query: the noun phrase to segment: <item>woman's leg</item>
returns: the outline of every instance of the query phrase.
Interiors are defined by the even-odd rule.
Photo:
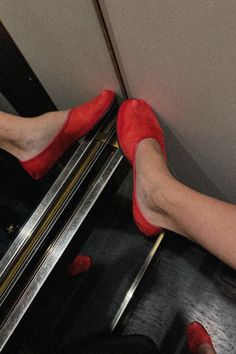
[[[178,181],[172,176],[168,168],[158,143],[152,139],[145,139],[138,144],[136,155],[136,185],[137,199],[141,210],[143,214],[151,223],[171,230],[177,232],[198,243],[219,258],[232,267],[236,269],[236,206],[207,196],[197,192],[189,188]]]
[[[0,112],[0,147],[21,160],[26,160],[30,159],[41,151],[53,138],[62,127],[67,117],[68,111],[60,111],[58,112],[49,112],[33,119],[20,117],[2,112]]]
[[[70,145],[88,133],[107,115],[108,111],[112,108],[115,101],[115,93],[105,89],[101,94],[89,101],[68,111],[54,112],[47,113],[33,119],[18,117],[0,112],[0,148],[4,149],[19,159],[22,166],[34,179],[42,178],[52,167]]]

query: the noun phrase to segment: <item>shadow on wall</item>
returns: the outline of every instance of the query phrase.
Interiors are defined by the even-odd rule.
[[[165,124],[161,118],[161,125],[164,129],[168,160],[168,164],[173,175],[180,181],[190,187],[200,192],[219,199],[227,201],[224,197],[220,191],[209,179],[201,169],[196,163],[190,155],[171,131]]]

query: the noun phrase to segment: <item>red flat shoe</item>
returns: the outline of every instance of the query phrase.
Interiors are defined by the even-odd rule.
[[[117,132],[119,145],[123,153],[131,164],[133,168],[133,215],[136,223],[141,232],[148,236],[153,236],[159,234],[163,229],[150,223],[144,216],[141,211],[137,201],[136,190],[136,170],[135,168],[136,152],[138,144],[143,140],[147,138],[155,139],[159,144],[165,157],[166,157],[163,132],[152,109],[145,101],[141,100],[129,99],[122,104],[118,112],[117,127]]]
[[[92,258],[89,256],[83,255],[80,255],[76,256],[73,262],[69,265],[68,270],[68,274],[71,276],[76,276],[80,274],[88,271],[92,266]]]
[[[96,126],[97,123],[102,120],[102,119],[112,105],[115,100],[115,93],[106,89],[98,96],[86,103],[71,109],[68,114],[65,124],[59,132],[53,139],[46,148],[34,157],[28,160],[23,161],[19,161],[24,169],[35,179],[40,179],[52,168],[55,163],[62,155],[68,147],[77,140],[85,135]]]
[[[209,344],[212,348],[214,351],[214,348],[210,337],[206,330],[199,322],[196,321],[191,323],[187,326],[187,342],[190,350],[192,354],[198,354],[198,350],[201,344]]]

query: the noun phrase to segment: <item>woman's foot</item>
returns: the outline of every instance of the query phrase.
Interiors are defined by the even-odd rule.
[[[128,100],[123,103],[118,112],[117,129],[119,144],[124,154],[133,166],[133,213],[135,221],[138,227],[146,236],[150,236],[158,234],[164,228],[185,235],[187,235],[181,224],[173,216],[176,212],[175,202],[178,205],[179,198],[183,199],[185,191],[180,184],[171,174],[167,166],[163,132],[157,120],[156,116],[149,105],[142,100]]]
[[[166,166],[164,157],[165,155],[164,138],[162,130],[152,109],[145,101],[131,99],[124,102],[120,108],[118,113],[117,130],[119,144],[124,154],[132,165],[134,170],[133,211],[135,221],[140,230],[147,236],[151,236],[159,233],[161,229],[158,225],[158,221],[156,217],[156,212],[159,211],[152,198],[156,189],[156,182],[155,163],[156,159],[162,162],[163,166]]]
[[[216,354],[210,337],[206,330],[200,323],[195,321],[195,322],[190,323],[187,327],[187,342],[190,350],[192,354]]]
[[[82,105],[76,107],[70,110],[57,112],[50,112],[33,119],[25,118],[17,118],[14,125],[17,125],[17,131],[7,142],[5,149],[19,159],[22,166],[34,179],[42,178],[61,156],[64,152],[72,143],[88,133],[104,116],[111,107],[115,99],[115,94],[111,91],[106,90],[92,100]]]
[[[18,132],[17,133],[18,138],[13,137],[13,141],[9,142],[8,152],[15,156],[20,160],[28,160],[39,154],[53,139],[62,128],[64,125],[69,112],[69,110],[61,111],[49,112],[37,117],[29,118],[17,117],[15,123],[17,127]]]
[[[141,141],[138,145],[136,151],[136,193],[137,201],[139,205],[141,211],[147,220],[156,225],[163,225],[163,221],[161,215],[165,215],[164,211],[158,205],[156,196],[158,196],[158,202],[162,198],[163,192],[163,184],[168,178],[172,178],[166,164],[163,153],[158,142],[153,139],[149,138]]]

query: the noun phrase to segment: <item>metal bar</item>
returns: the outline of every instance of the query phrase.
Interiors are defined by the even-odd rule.
[[[164,236],[164,232],[162,232],[158,237],[152,248],[141,267],[141,268],[135,278],[131,286],[127,292],[112,322],[111,326],[111,330],[113,331],[117,325],[125,311],[133,296],[135,291],[143,277],[155,254],[160,245],[161,242]]]
[[[110,159],[99,175],[95,183],[85,196],[64,228],[59,234],[53,244],[48,249],[43,260],[41,262],[28,284],[22,293],[20,298],[11,311],[9,315],[3,324],[0,330],[0,351],[1,351],[13,332],[35,297],[53,269],[84,220],[110,179],[116,169],[123,158],[121,153],[118,149]]]
[[[92,135],[89,141],[84,140],[73,155],[64,169],[51,187],[48,192],[25,225],[23,227],[19,233],[9,249],[0,262],[0,284],[8,273],[11,267],[15,262],[17,257],[26,245],[37,228],[42,221],[44,219],[55,200],[56,200],[62,191],[65,184],[76,169],[95,140],[104,126],[104,124],[97,132]]]
[[[111,128],[105,139],[103,144],[96,141],[98,148],[95,149],[96,155],[89,162],[82,174],[80,174],[81,170],[80,169],[70,182],[68,187],[66,188],[61,197],[57,202],[58,205],[52,207],[52,210],[46,220],[44,220],[42,227],[37,230],[34,236],[32,236],[30,241],[18,259],[12,270],[8,274],[0,289],[1,290],[0,303],[1,305],[9,293],[34,255],[37,251],[40,246],[44,241],[49,232],[73,196],[75,192],[79,187],[89,172],[91,168],[90,166],[94,164],[98,159],[101,154],[105,148],[109,140],[113,137],[115,130],[114,123],[109,127]]]

